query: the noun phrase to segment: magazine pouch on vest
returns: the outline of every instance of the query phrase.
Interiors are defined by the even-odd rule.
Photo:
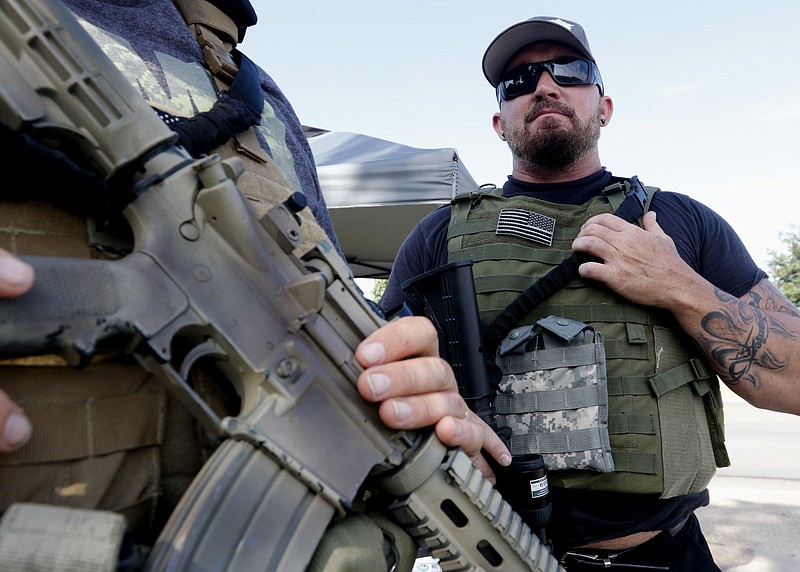
[[[608,429],[608,391],[603,336],[585,323],[557,316],[548,316],[531,325],[516,328],[503,340],[497,353],[497,362],[502,374],[495,401],[498,429],[508,427],[512,430],[509,445],[512,455],[520,455],[534,451],[542,455],[549,469],[589,469],[604,473],[614,471]]]
[[[667,311],[635,305],[610,290],[578,276],[518,317],[499,341],[499,361],[504,374],[495,406],[499,424],[515,425],[512,453],[541,453],[548,458],[548,478],[551,487],[659,495],[662,499],[704,490],[717,468],[728,464],[724,443],[719,382],[697,348]],[[472,260],[480,320],[485,326],[493,323],[522,293],[573,254],[571,246],[583,223],[593,215],[614,212],[629,185],[625,180],[606,188],[602,194],[581,205],[556,204],[524,196],[503,197],[501,189],[454,198],[448,236],[448,261]],[[589,348],[602,342],[607,379],[607,424],[611,461],[602,469],[571,459],[573,466],[566,465],[567,452],[592,449],[571,444],[560,451],[564,459],[549,456],[552,452],[536,441],[536,431],[525,424],[544,419],[546,397],[532,381],[547,369],[524,362],[553,347],[565,357],[558,367],[578,369],[566,351],[570,346],[541,324],[552,316],[580,322],[592,328],[576,338]],[[551,238],[544,242],[529,237],[498,233],[502,212],[512,210],[553,221]],[[547,415],[567,420],[579,410],[574,404],[564,403],[565,385],[546,384],[557,392],[552,401],[562,399],[560,408]],[[549,441],[576,436],[562,426],[546,434]],[[510,337],[524,334],[532,340],[513,348]],[[597,395],[594,402],[599,416],[602,397]],[[531,398],[515,395],[532,389]],[[646,208],[655,189],[648,188]],[[521,407],[524,399],[530,399],[534,405]],[[510,365],[517,359],[524,365]],[[521,444],[527,438],[528,450]]]

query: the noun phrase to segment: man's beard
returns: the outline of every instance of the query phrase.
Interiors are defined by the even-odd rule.
[[[525,114],[523,124],[509,127],[503,122],[502,126],[509,146],[513,155],[530,166],[549,169],[561,169],[569,166],[581,159],[595,146],[600,136],[599,108],[597,115],[583,122],[576,120],[574,110],[559,101],[548,101],[535,105]],[[542,109],[555,109],[568,118],[572,128],[556,127],[551,128],[541,127],[530,134],[527,130],[528,125]],[[545,117],[545,122],[549,119]]]

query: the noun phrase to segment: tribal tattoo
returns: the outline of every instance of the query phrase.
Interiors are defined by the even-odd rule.
[[[798,317],[798,311],[787,301],[783,303],[781,294],[765,289],[755,289],[750,292],[750,303],[739,300],[726,293],[715,289],[716,297],[722,302],[736,302],[735,306],[726,305],[723,309],[711,312],[702,319],[702,328],[707,336],[700,342],[714,362],[715,367],[720,371],[722,380],[729,385],[737,385],[743,381],[748,382],[755,388],[758,384],[758,368],[777,370],[785,368],[788,364],[787,358],[779,356],[768,349],[767,342],[770,336],[777,336],[792,340],[800,340],[800,332],[788,329],[773,313],[786,314]]]

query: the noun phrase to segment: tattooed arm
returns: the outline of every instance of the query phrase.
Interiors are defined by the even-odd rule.
[[[763,279],[741,298],[737,298],[715,287],[691,268],[679,255],[672,240],[656,222],[655,212],[648,212],[643,219],[643,228],[627,223],[612,215],[599,215],[588,220],[572,245],[574,250],[598,256],[602,261],[581,264],[580,271],[582,277],[602,282],[625,298],[640,304],[668,309],[675,316],[683,330],[693,338],[723,381],[735,392],[757,407],[800,414],[800,312],[767,279]]]
[[[706,314],[701,321],[701,330],[694,334],[694,338],[704,350],[723,381],[738,394],[757,406],[780,411],[800,413],[800,362],[800,313],[768,279],[763,279],[750,291],[738,299],[715,288],[721,307]]]

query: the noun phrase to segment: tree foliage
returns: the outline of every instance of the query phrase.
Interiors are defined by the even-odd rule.
[[[768,264],[771,280],[795,306],[800,307],[800,226],[792,225],[789,231],[779,235],[786,248],[780,252],[770,250]]]

